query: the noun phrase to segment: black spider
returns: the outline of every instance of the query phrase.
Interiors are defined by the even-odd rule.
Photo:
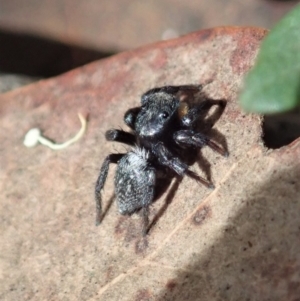
[[[226,102],[222,100],[216,100],[205,98],[198,104],[190,105],[187,99],[194,99],[195,94],[200,93],[202,85],[185,85],[181,86],[166,86],[149,90],[141,98],[141,106],[130,109],[124,114],[124,122],[132,129],[132,133],[121,130],[113,129],[106,131],[106,140],[124,143],[133,146],[129,152],[121,154],[111,154],[106,157],[101,168],[95,187],[96,211],[96,225],[100,224],[102,212],[101,205],[101,193],[106,180],[110,163],[117,163],[115,178],[115,192],[120,213],[129,215],[142,208],[143,216],[143,236],[148,232],[148,209],[154,198],[159,177],[166,177],[172,173],[182,177],[186,175],[209,187],[213,187],[212,183],[206,180],[190,170],[187,158],[192,150],[197,150],[206,145],[226,157],[227,151],[218,145],[205,135],[196,131],[199,114],[208,110],[211,106],[216,105],[224,108]],[[183,96],[187,100],[180,101]]]

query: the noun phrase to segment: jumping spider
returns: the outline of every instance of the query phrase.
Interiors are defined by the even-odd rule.
[[[120,214],[129,215],[142,208],[143,216],[143,235],[147,234],[149,206],[154,200],[159,177],[175,174],[181,178],[185,175],[194,179],[207,187],[213,187],[212,183],[201,177],[189,169],[187,158],[191,150],[197,150],[206,145],[222,155],[227,156],[227,151],[202,133],[197,132],[197,122],[200,113],[208,110],[211,106],[216,105],[224,108],[226,102],[222,100],[216,100],[205,98],[199,103],[190,106],[186,100],[181,101],[181,97],[192,98],[202,90],[202,85],[183,85],[181,86],[166,86],[152,89],[143,94],[141,98],[141,106],[129,109],[124,116],[124,122],[131,128],[131,132],[115,129],[108,130],[105,135],[108,141],[115,141],[131,145],[132,149],[128,152],[111,154],[106,157],[102,165],[95,189],[96,211],[96,225],[100,224],[102,216],[101,201],[101,193],[106,180],[110,163],[117,164],[115,179],[115,192]]]

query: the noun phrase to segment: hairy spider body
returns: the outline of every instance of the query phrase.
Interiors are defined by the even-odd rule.
[[[195,151],[206,145],[223,155],[227,155],[226,150],[219,146],[208,137],[197,131],[197,122],[199,118],[199,114],[214,105],[224,107],[225,101],[205,98],[199,103],[190,107],[186,101],[180,101],[181,97],[193,98],[202,89],[202,85],[186,85],[182,86],[166,86],[152,89],[143,94],[141,98],[141,106],[130,109],[124,114],[124,122],[131,128],[132,132],[127,132],[122,130],[112,129],[106,132],[106,140],[115,141],[131,145],[132,149],[128,153],[120,154],[111,154],[107,156],[103,163],[96,183],[95,194],[97,212],[96,224],[100,224],[102,211],[101,206],[101,193],[106,180],[110,163],[117,164],[115,179],[115,192],[120,214],[130,214],[142,208],[144,218],[143,229],[143,234],[147,234],[148,216],[148,208],[154,199],[159,177],[172,173],[182,177],[186,175],[208,187],[214,187],[211,183],[190,170],[186,159],[191,151]]]

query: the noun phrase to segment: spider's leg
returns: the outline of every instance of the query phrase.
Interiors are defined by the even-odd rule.
[[[189,127],[193,126],[199,117],[199,114],[203,111],[208,111],[212,106],[216,105],[222,108],[224,108],[226,104],[226,101],[222,100],[217,100],[206,98],[205,100],[201,102],[197,105],[191,108],[187,113],[187,114],[182,117],[181,121],[184,126]]]
[[[118,161],[125,155],[123,154],[109,154],[105,159],[100,170],[100,172],[96,183],[95,190],[96,211],[96,225],[99,225],[101,221],[102,205],[101,207],[102,200],[101,196],[101,192],[104,186],[107,176],[110,162],[111,163],[118,163]]]
[[[226,157],[228,156],[228,151],[225,149],[221,147],[216,143],[206,136],[200,133],[197,133],[192,130],[181,130],[176,132],[175,132],[173,136],[174,139],[178,145],[187,145],[194,146],[200,148],[206,145],[210,147],[213,150]]]
[[[114,129],[109,129],[105,134],[106,139],[109,141],[114,141],[119,142],[133,146],[136,142],[136,140],[135,136],[131,133],[122,130]]]
[[[183,162],[177,157],[170,152],[163,144],[164,143],[157,143],[154,150],[153,151],[157,155],[159,162],[163,165],[168,167],[179,175],[183,177],[185,175],[195,180],[205,186],[209,188],[214,188],[213,184],[189,169],[188,165]]]

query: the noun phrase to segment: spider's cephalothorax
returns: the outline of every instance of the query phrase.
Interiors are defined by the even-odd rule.
[[[166,86],[152,89],[142,95],[140,107],[130,109],[125,113],[124,120],[133,132],[126,132],[122,130],[112,129],[106,132],[106,140],[120,142],[133,146],[128,153],[108,155],[103,163],[96,183],[95,194],[97,213],[96,224],[100,224],[102,211],[101,206],[101,193],[108,173],[109,163],[117,164],[115,179],[115,192],[120,214],[130,214],[142,208],[144,217],[143,234],[147,234],[148,216],[148,209],[154,198],[158,179],[158,175],[176,174],[181,177],[186,175],[209,187],[214,187],[211,183],[190,170],[186,158],[188,154],[187,150],[198,149],[206,145],[223,155],[227,155],[227,151],[219,146],[208,137],[197,131],[197,122],[201,113],[214,105],[225,106],[225,101],[205,98],[199,103],[190,106],[186,100],[180,101],[183,96],[188,100],[203,89],[201,85],[185,85],[181,86]]]

